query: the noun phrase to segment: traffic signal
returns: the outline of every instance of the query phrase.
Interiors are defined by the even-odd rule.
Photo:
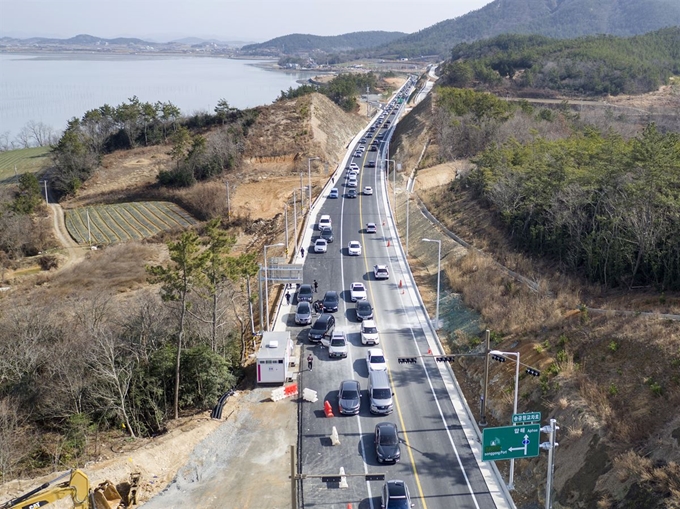
[[[341,476],[322,476],[321,479],[322,482],[331,483],[340,483],[341,481]]]
[[[402,357],[398,358],[398,363],[402,364],[403,363],[416,363],[417,361],[417,357]]]
[[[527,374],[533,376],[540,376],[540,371],[537,370],[532,368],[527,368],[526,371]]]
[[[366,474],[365,476],[365,480],[368,481],[383,481],[385,478],[385,474]]]
[[[446,355],[448,356],[439,356],[435,357],[435,360],[438,362],[451,362],[455,361],[455,356],[451,355]]]
[[[506,360],[506,358],[504,356],[495,354],[492,354],[491,356],[493,360],[500,362],[505,362]]]

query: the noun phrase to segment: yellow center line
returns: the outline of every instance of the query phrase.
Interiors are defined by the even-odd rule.
[[[396,393],[393,393],[394,405],[397,412],[402,432],[403,439],[408,451],[410,461],[423,508],[427,509],[426,499],[422,489],[416,465],[415,459],[413,455],[400,406]],[[376,302],[373,293],[373,285],[371,284],[368,260],[365,248],[361,248],[365,267],[368,278],[367,283],[367,289],[371,296],[372,302]],[[360,161],[362,165],[360,168],[359,189],[363,191],[363,183],[364,165],[367,154],[367,152]],[[364,196],[362,191],[359,201],[359,210],[360,226],[363,231],[364,226],[362,207],[362,203]],[[392,387],[395,386],[391,371],[387,367],[387,371]],[[377,311],[374,307],[374,319],[377,315]],[[376,166],[375,171],[378,171],[376,156]],[[375,138],[375,133],[371,140]]]

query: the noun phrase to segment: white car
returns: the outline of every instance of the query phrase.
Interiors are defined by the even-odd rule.
[[[365,186],[363,190],[363,194],[366,195],[373,195],[373,190],[371,186]]]
[[[348,187],[352,187],[356,188],[358,184],[356,177],[350,177],[348,180],[348,184],[347,182]]]
[[[362,249],[361,244],[357,241],[350,241],[348,245],[348,255],[353,256],[360,256],[362,253]]]
[[[319,220],[318,223],[319,230],[328,229],[332,229],[332,222],[330,216],[331,215],[322,215]]]
[[[367,299],[367,292],[365,287],[363,283],[359,282],[353,282],[350,286],[350,297],[352,302],[357,302],[355,301]]]
[[[344,332],[339,332],[335,331],[332,335],[330,339],[331,340],[322,338],[321,342],[323,346],[328,347],[328,353],[329,357],[339,357],[346,358],[348,354],[348,349],[346,337]]]
[[[361,341],[363,345],[371,344],[372,345],[376,345],[380,343],[379,335],[375,321],[372,319],[366,319],[362,321],[361,330]]]
[[[326,253],[327,251],[327,241],[324,239],[317,239],[314,244],[314,252],[317,253]]]
[[[385,265],[378,264],[374,266],[374,275],[375,279],[389,279],[389,271],[387,266]]]
[[[374,371],[386,371],[387,369],[386,359],[382,350],[378,348],[370,348],[367,352],[366,359],[368,370],[369,372]]]
[[[375,233],[377,232],[377,228],[375,223],[367,223],[366,226],[365,233]]]
[[[352,162],[349,167],[351,171],[352,169],[358,171],[359,171],[359,167],[356,163]]]

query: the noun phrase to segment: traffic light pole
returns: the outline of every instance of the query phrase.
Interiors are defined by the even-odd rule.
[[[479,427],[485,427],[489,424],[486,419],[486,404],[488,392],[489,367],[490,361],[489,355],[490,349],[490,331],[488,328],[485,332],[485,364],[483,384],[483,389],[480,408],[480,416]]]

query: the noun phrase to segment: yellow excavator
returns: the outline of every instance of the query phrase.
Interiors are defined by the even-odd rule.
[[[105,481],[92,490],[87,475],[81,470],[75,469],[20,496],[1,505],[0,509],[35,509],[45,506],[62,499],[71,498],[75,509],[120,509],[132,507],[137,504],[136,497],[140,477],[139,473],[130,474],[130,481],[122,484],[119,488],[109,481]],[[68,481],[54,484],[68,476]],[[119,493],[119,489],[123,492],[123,496]]]

